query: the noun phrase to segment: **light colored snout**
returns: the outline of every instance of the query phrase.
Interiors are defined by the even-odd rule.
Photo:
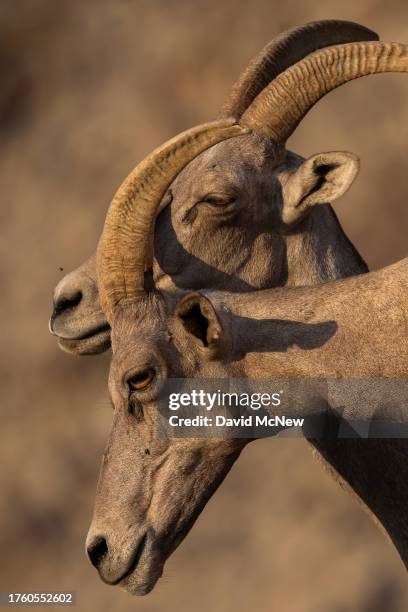
[[[94,257],[80,267],[64,277],[55,288],[53,302],[54,306],[49,325],[50,332],[58,338],[60,347],[67,352],[81,354],[90,354],[102,352],[110,346],[110,328],[100,306],[98,291],[95,275]]]
[[[112,585],[119,584],[135,595],[143,595],[149,593],[153,588],[163,571],[163,563],[154,545],[154,533],[149,529],[136,532],[131,526],[120,533],[104,533],[99,529],[91,526],[86,542],[86,553],[91,563],[97,570],[101,579],[107,584]]]

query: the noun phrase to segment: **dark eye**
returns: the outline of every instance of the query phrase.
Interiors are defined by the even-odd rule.
[[[149,368],[144,370],[137,373],[127,380],[127,384],[130,392],[143,390],[151,384],[157,374],[153,368]]]

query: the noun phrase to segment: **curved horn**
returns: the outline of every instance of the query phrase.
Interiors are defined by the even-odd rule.
[[[316,52],[303,59],[280,75],[266,88],[262,91],[242,117],[241,124],[272,137],[281,143],[285,143],[303,118],[316,102],[332,90],[351,80],[372,74],[388,72],[408,72],[408,45],[395,43],[363,42],[329,47]]]
[[[324,20],[309,23],[286,31],[275,38],[263,48],[257,56],[253,58],[239,79],[233,86],[226,102],[222,108],[220,116],[225,117],[232,116],[238,120],[257,96],[270,82],[286,69],[314,51],[330,45],[360,41],[379,40],[378,35],[369,29],[353,22],[338,20]]]
[[[248,132],[248,130],[239,126],[232,120],[222,120],[196,127],[182,133],[158,148],[141,162],[130,174],[116,193],[107,214],[103,231],[97,250],[97,270],[101,305],[109,321],[118,304],[124,300],[132,299],[144,291],[144,269],[149,250],[157,210],[165,191],[180,171],[196,156],[216,143]]]

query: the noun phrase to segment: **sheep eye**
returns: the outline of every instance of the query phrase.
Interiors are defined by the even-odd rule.
[[[227,206],[235,202],[236,198],[232,196],[217,194],[209,194],[202,199],[202,203],[205,203],[217,207]]]
[[[128,379],[127,384],[130,392],[135,391],[139,391],[144,389],[151,384],[157,374],[153,368],[149,368],[140,372],[139,372]]]

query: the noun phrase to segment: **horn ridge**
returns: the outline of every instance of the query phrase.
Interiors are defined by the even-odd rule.
[[[237,119],[241,118],[245,111],[261,91],[282,72],[312,52],[327,46],[358,41],[378,40],[378,34],[366,27],[350,21],[338,20],[322,20],[308,23],[283,32],[266,45],[250,62],[238,80],[233,86],[227,100],[222,108],[220,116],[225,117],[232,116]]]
[[[292,66],[280,75],[266,88],[260,93],[241,119],[241,124],[271,137],[284,144],[310,109],[325,95],[336,88],[352,80],[373,74],[388,72],[408,72],[408,46],[400,43],[366,42],[358,42],[328,47],[315,52]]]

